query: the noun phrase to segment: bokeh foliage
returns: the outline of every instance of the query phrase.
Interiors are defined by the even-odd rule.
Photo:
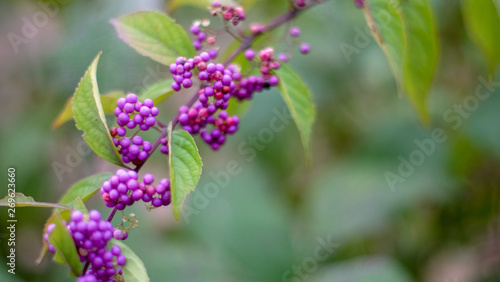
[[[204,171],[199,185],[186,201],[192,211],[177,223],[173,221],[170,208],[149,212],[139,206],[133,209],[140,221],[127,243],[144,262],[152,281],[281,281],[283,274],[313,255],[319,240],[331,239],[336,245],[332,254],[309,273],[308,281],[453,281],[461,274],[448,269],[467,269],[463,281],[496,281],[500,256],[493,246],[498,246],[500,151],[498,75],[489,77],[496,59],[494,54],[485,57],[464,16],[467,1],[430,1],[435,16],[440,58],[427,101],[432,124],[424,128],[407,100],[398,97],[398,90],[385,55],[367,28],[363,13],[350,1],[328,1],[304,14],[296,22],[302,29],[301,40],[311,43],[312,53],[302,57],[294,50],[294,59],[290,64],[310,87],[317,109],[317,117],[313,131],[311,168],[306,167],[299,134],[291,118],[281,115],[285,106],[277,91],[270,91],[257,96],[241,123],[241,129],[220,152],[214,153],[200,143],[200,153],[204,161]],[[81,144],[81,135],[70,121],[54,132],[51,124],[77,84],[89,63],[99,51],[103,51],[98,73],[99,87],[102,93],[119,90],[141,93],[150,85],[168,77],[167,69],[137,54],[119,40],[109,19],[140,10],[165,10],[169,3],[161,1],[94,1],[69,1],[15,54],[8,40],[0,42],[0,88],[1,98],[0,150],[2,170],[16,166],[18,191],[44,202],[57,202],[70,184],[91,174],[114,170]],[[0,236],[0,281],[74,281],[67,277],[68,269],[47,260],[37,267],[34,262],[42,245],[42,228],[51,211],[47,209],[19,208],[17,212],[17,276],[5,272],[6,243]],[[435,144],[435,149],[411,175],[391,189],[384,175],[388,171],[396,173],[401,161],[420,148],[415,142],[432,138],[433,129],[442,129],[447,137],[445,142]],[[34,1],[1,1],[0,6],[0,34],[5,37],[9,32],[20,34],[24,17],[30,19],[42,8]],[[248,17],[264,23],[283,10],[288,1],[269,1],[259,0],[248,11]],[[171,13],[185,28],[196,18],[210,17],[202,8],[180,7]],[[162,104],[162,119],[168,120],[188,98],[184,92],[174,95]],[[167,165],[166,157],[156,156],[145,169],[162,176]],[[282,117],[283,130],[273,133],[271,140],[261,138],[275,116]],[[471,98],[479,86],[490,95],[476,107],[472,107]],[[341,44],[355,45],[356,41],[363,42],[359,52],[346,57]],[[105,210],[98,196],[88,202],[89,207]],[[53,169],[56,162],[67,167],[63,174]],[[227,174],[229,163],[237,166],[237,173]],[[220,188],[213,198],[209,192],[214,183]],[[6,213],[1,209],[0,222],[5,223]]]

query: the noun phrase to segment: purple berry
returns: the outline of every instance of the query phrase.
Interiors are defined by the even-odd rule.
[[[201,59],[206,62],[208,62],[210,59],[211,58],[208,52],[202,52],[200,55]]]
[[[279,82],[279,78],[276,76],[271,76],[269,80],[269,85],[274,86],[276,86]]]
[[[250,61],[251,60],[254,58],[255,54],[255,53],[252,49],[248,49],[246,50],[244,55],[246,59]]]
[[[156,123],[156,119],[153,117],[151,116],[145,119],[145,125],[149,126],[150,127],[154,126]]]
[[[147,185],[149,185],[153,183],[154,181],[154,176],[151,174],[145,174],[143,178],[144,183]]]
[[[213,59],[217,58],[218,54],[217,50],[213,49],[211,49],[210,51],[209,49],[209,54],[211,59]]]
[[[224,75],[222,79],[223,86],[224,85],[229,86],[231,84],[232,80],[231,76],[227,75]]]
[[[177,64],[173,63],[171,65],[170,63],[169,69],[172,74],[176,74],[176,72]]]
[[[301,44],[300,49],[300,51],[302,54],[306,54],[310,52],[310,48],[309,44],[305,43]]]
[[[113,254],[113,255],[117,256],[121,254],[121,249],[120,247],[115,245],[115,246],[112,247],[111,250]]]
[[[122,98],[124,97],[120,98],[117,100],[117,104],[118,108],[123,109],[124,105],[125,107],[126,102],[126,98]]]
[[[154,117],[158,115],[159,113],[159,109],[156,107],[152,107],[151,110],[151,115]]]
[[[291,33],[289,34],[293,37],[297,37],[300,36],[300,29],[297,27],[292,27],[289,32]]]
[[[113,236],[114,238],[118,240],[122,240],[123,238],[123,231],[119,229],[118,229],[114,231]]]
[[[151,111],[149,107],[143,106],[142,108],[141,106],[140,112],[140,116],[144,117],[148,117],[150,115]]]
[[[286,54],[282,53],[278,55],[278,60],[279,60],[283,62],[287,62],[288,60],[288,56]]]
[[[100,221],[101,219],[101,215],[98,210],[93,210],[89,212],[89,218],[94,221]]]
[[[128,94],[126,97],[126,101],[129,103],[136,103],[138,99],[137,95],[136,95],[132,93]]]
[[[81,211],[77,210],[76,210],[72,212],[71,216],[71,220],[76,222],[80,222],[83,218],[83,213]],[[48,233],[49,233],[55,228],[55,224],[53,225],[51,224],[49,227],[53,226],[50,231],[47,228]]]
[[[188,78],[187,78],[183,80],[182,84],[184,88],[190,88],[193,84],[192,80]]]
[[[206,38],[206,34],[204,32],[200,32],[197,36],[197,38],[199,42],[203,42]],[[200,55],[201,57],[201,54]]]
[[[132,143],[136,145],[142,145],[143,143],[143,139],[139,136],[134,136],[132,139]]]
[[[154,101],[153,100],[148,98],[149,99],[145,99],[143,103],[143,105],[151,109],[154,105]]]
[[[207,67],[206,71],[210,74],[213,74],[217,69],[215,65],[216,64],[210,63],[207,66]]]
[[[198,76],[199,79],[203,81],[208,79],[209,77],[208,73],[204,71],[201,71]]]
[[[126,135],[126,129],[125,129],[122,127],[118,127],[117,130],[117,134],[122,137]]]
[[[152,204],[154,207],[158,207],[162,206],[162,199],[160,198],[153,198],[152,200]]]
[[[117,264],[122,266],[126,264],[126,257],[124,255],[120,255],[118,256],[117,257]]]
[[[202,49],[202,44],[198,41],[194,41],[193,43],[193,47],[198,51]]]
[[[200,29],[198,25],[195,25],[191,26],[190,30],[192,34],[197,35],[200,31]]]
[[[137,201],[141,200],[143,196],[143,191],[138,189],[139,190],[136,190],[131,194],[132,200]]]

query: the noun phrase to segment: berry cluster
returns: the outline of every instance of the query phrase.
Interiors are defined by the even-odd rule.
[[[310,49],[310,48],[309,44],[305,43],[301,43],[300,48],[299,46],[299,50],[302,54],[306,54],[309,53]],[[293,37],[299,37],[301,32],[300,33],[300,29],[297,27],[292,27],[291,29],[290,27],[289,34]]]
[[[160,150],[162,154],[168,155],[169,153],[168,139],[164,138],[161,141],[161,146]]]
[[[276,61],[273,56],[274,52],[273,48],[268,48],[260,50],[259,55],[261,65],[260,70],[262,76],[250,76],[247,78],[242,78],[236,85],[234,91],[231,92],[231,96],[235,97],[239,100],[247,99],[251,99],[254,92],[259,92],[272,86],[276,86],[279,82],[279,78],[271,74],[272,70],[276,70],[280,67],[280,63]],[[251,49],[247,49],[244,55],[247,60],[253,60],[255,56],[255,52]]]
[[[236,85],[233,79],[238,80],[242,77],[240,73],[236,71],[236,67],[232,65],[226,68],[221,64],[208,63],[210,64],[199,64],[198,68],[200,71],[198,77],[202,82],[205,87],[198,92],[199,100],[204,107],[208,107],[210,97],[213,97],[213,104],[216,108],[225,109],[228,107],[228,102],[231,96],[230,92],[234,90]]]
[[[213,150],[219,150],[220,146],[224,144],[226,140],[226,134],[234,134],[238,130],[239,118],[236,116],[229,117],[227,111],[221,111],[216,119],[212,122],[214,127],[210,133],[205,128],[201,131],[200,135],[205,142],[210,145]]]
[[[157,207],[170,205],[171,200],[170,183],[168,179],[162,179],[156,187],[152,185],[154,181],[154,176],[151,174],[145,174],[143,178],[143,182],[139,182],[137,173],[133,170],[127,171],[123,169],[118,169],[115,175],[114,175],[108,180],[104,182],[100,190],[103,199],[107,207],[115,207],[119,210],[123,210],[127,206],[129,206],[136,202],[141,200],[146,203],[151,202],[152,206]]]
[[[131,139],[126,137],[119,139],[114,138],[113,141],[115,145],[119,149],[119,153],[122,155],[122,159],[125,164],[131,162],[135,165],[138,165],[142,163],[147,159],[150,154],[152,150],[152,144],[148,141],[144,141],[141,136],[135,136]]]
[[[85,275],[79,278],[78,282],[93,281],[115,281],[117,277],[122,275],[122,271],[121,266],[125,265],[127,260],[125,256],[121,254],[121,247],[112,245],[111,250],[105,249],[112,237],[115,231],[111,223],[101,219],[101,214],[95,210],[90,211],[89,215],[85,216],[81,211],[76,210],[72,212],[69,223],[64,222],[73,239],[81,261],[90,263],[90,267]],[[48,238],[55,227],[55,224],[50,224],[47,229],[48,233],[44,235],[44,240],[48,243]],[[54,252],[54,247],[49,243],[49,251]]]
[[[297,27],[291,27],[289,31],[289,35],[294,38],[296,38],[300,36],[301,32],[301,30]],[[305,43],[301,43],[299,47],[299,49],[300,53],[305,54],[309,53],[310,52],[310,48],[309,44]],[[287,62],[289,59],[288,55],[284,53],[280,53],[278,56],[278,60],[282,62]]]
[[[264,79],[269,80],[271,79],[271,71],[274,70],[279,69],[280,65],[280,63],[275,61],[274,56],[273,58],[274,53],[274,49],[272,48],[268,48],[260,50],[259,55],[259,56],[261,60],[261,66],[260,71],[264,78]],[[274,75],[275,79],[272,80],[278,79]]]
[[[127,129],[133,129],[139,126],[139,129],[143,131],[147,131],[156,124],[156,117],[159,112],[158,108],[154,106],[154,102],[150,99],[146,99],[142,102],[139,102],[137,95],[130,93],[124,98],[117,99],[117,106],[115,109],[115,114],[117,118],[118,127],[111,127],[110,132],[114,143],[122,157],[123,163],[132,163],[137,166],[141,164],[148,158],[152,148],[151,143],[143,140],[141,136],[135,136],[132,138],[125,137],[127,134]]]
[[[193,71],[198,70],[198,78],[202,85],[198,93],[198,100],[190,109],[186,106],[180,106],[178,120],[183,129],[192,134],[197,134],[210,123],[215,125],[217,118],[213,115],[220,109],[222,110],[227,109],[229,100],[237,87],[237,82],[241,81],[242,75],[237,71],[236,66],[232,65],[227,67],[221,64],[210,63],[209,61],[215,57],[208,52],[203,52],[199,55],[189,59],[182,57],[177,58],[175,63],[170,65],[170,70],[174,77],[174,81],[171,86],[175,91],[179,91],[182,87],[187,88],[192,86]],[[167,141],[162,141],[162,153],[168,153]],[[228,133],[231,134],[237,130],[237,126],[230,128]],[[221,138],[221,142],[216,142],[219,146],[215,145],[211,148],[218,149],[223,142]],[[216,141],[208,141],[208,137],[204,139],[211,144]],[[223,135],[227,132],[224,130]]]
[[[195,21],[190,28],[190,32],[196,37],[194,41],[193,40],[193,45],[197,51],[199,51],[203,48],[203,44],[206,42],[207,44],[212,45],[216,43],[216,39],[215,36],[209,35],[206,34],[210,31],[209,30],[205,28],[211,23],[207,20],[202,20],[204,21]],[[216,52],[216,50],[212,50],[208,52]]]
[[[183,128],[183,129],[187,131],[191,134],[195,134],[199,132],[201,128],[204,128],[211,119],[211,115],[216,111],[216,107],[213,105],[208,105],[205,109],[201,102],[196,102],[191,109],[185,106],[180,107],[179,112],[179,123]]]
[[[129,129],[135,129],[138,125],[141,130],[146,131],[156,124],[155,116],[157,116],[159,112],[158,108],[154,106],[154,102],[150,99],[146,99],[142,102],[139,102],[136,94],[130,93],[124,98],[117,99],[117,107],[114,112],[117,118],[117,122],[119,126],[116,132],[118,136],[126,136],[126,131],[125,126]]]
[[[202,85],[198,93],[198,100],[190,109],[186,106],[180,107],[179,111],[178,120],[183,129],[192,134],[196,134],[203,130],[203,140],[210,144],[215,151],[225,142],[225,134],[232,134],[237,131],[237,121],[234,125],[233,119],[238,120],[237,116],[229,118],[229,125],[225,125],[227,116],[227,112],[221,112],[217,119],[214,114],[219,110],[227,109],[229,100],[232,96],[237,87],[237,82],[241,81],[242,75],[237,71],[236,66],[232,65],[226,68],[223,64],[208,63],[212,58],[208,52],[202,52],[199,56],[195,56],[192,60],[180,57],[170,66],[171,72],[175,73],[174,78],[175,82],[171,85],[174,90],[180,90],[180,85],[176,82],[180,80],[179,76],[185,77],[187,71],[190,79],[192,75],[191,70],[196,68],[199,72],[198,77]],[[217,127],[222,126],[222,130],[218,128],[214,128],[212,136],[204,129],[209,123]],[[168,153],[167,140],[163,141],[162,152]],[[192,81],[188,84],[192,86]],[[181,86],[185,86],[183,81]]]
[[[212,149],[218,150],[226,139],[226,135],[235,133],[238,128],[238,117],[228,117],[225,111],[220,112],[218,117],[214,116],[218,110],[224,110],[228,108],[231,97],[241,100],[251,98],[254,92],[259,92],[272,86],[276,86],[279,82],[279,78],[271,73],[280,67],[280,63],[274,59],[274,51],[271,47],[259,50],[260,76],[251,76],[244,78],[235,65],[225,66],[219,63],[211,63],[212,56],[208,52],[203,52],[191,59],[181,57],[177,58],[175,63],[170,65],[170,71],[175,79],[171,87],[178,92],[182,87],[187,88],[193,86],[193,71],[198,70],[198,78],[201,82],[201,86],[198,92],[198,101],[190,108],[183,106],[179,109],[178,121],[182,128],[192,134],[197,134],[201,132],[203,140],[211,145]],[[245,53],[246,59],[253,60],[256,56],[255,51],[248,49]],[[162,152],[168,153],[167,141],[163,141]],[[210,132],[204,128],[211,123],[214,127]]]
[[[239,24],[239,22],[245,20],[245,15],[244,11],[242,7],[235,7],[227,5],[222,5],[219,1],[215,1],[212,5],[213,9],[211,14],[215,16],[219,15],[225,20],[231,23],[235,26]]]
[[[192,78],[193,74],[192,72],[197,65],[199,70],[201,64],[205,66],[208,61],[217,57],[217,51],[214,49],[207,52],[203,52],[198,56],[188,59],[184,57],[178,57],[175,63],[170,64],[170,71],[173,75],[172,89],[176,91],[181,91],[182,87],[186,88],[190,88],[193,84]]]

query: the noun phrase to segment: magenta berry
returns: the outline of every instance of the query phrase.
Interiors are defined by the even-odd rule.
[[[244,55],[246,59],[250,61],[251,60],[254,58],[255,54],[255,53],[252,49],[248,49],[246,50]]]
[[[355,4],[358,8],[360,8],[364,7],[364,0],[354,0]]]
[[[292,27],[289,31],[289,32],[292,37],[296,37],[300,36],[300,29],[297,27]]]
[[[169,153],[168,140],[165,138],[164,137],[161,141],[161,146],[160,150],[162,154],[168,155]]]
[[[309,44],[305,43],[304,43],[302,44],[301,44],[299,49],[302,54],[308,54],[310,52],[310,48]]]
[[[278,60],[279,60],[283,62],[287,62],[288,60],[288,56],[286,54],[282,53],[281,52],[278,56]]]

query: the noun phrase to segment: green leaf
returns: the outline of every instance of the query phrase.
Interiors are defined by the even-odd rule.
[[[54,121],[51,128],[55,129],[59,127],[63,124],[72,119],[73,119],[73,114],[72,103],[73,99],[71,96],[67,101],[64,107]]]
[[[121,249],[121,253],[125,256],[127,260],[126,264],[122,267],[123,275],[125,281],[130,282],[145,282],[150,281],[144,264],[140,258],[125,244],[118,240],[112,239],[110,244],[119,246]]]
[[[489,74],[493,75],[500,61],[500,19],[498,10],[493,0],[464,0],[462,1],[464,24],[469,35],[477,46],[480,48],[487,61],[488,69]]]
[[[81,180],[72,186],[64,195],[59,202],[60,204],[69,205],[73,203],[76,198],[80,197],[83,202],[84,202],[90,197],[98,190],[99,190],[102,185],[104,181],[109,180],[114,173],[106,172],[105,173],[97,174],[86,178]]]
[[[63,223],[64,221],[60,214],[57,211],[54,217],[54,222],[56,226],[53,231],[49,235],[49,241],[54,247],[56,251],[56,256],[70,266],[72,273],[76,275],[80,275],[83,268],[81,263],[79,257],[75,244],[72,237]]]
[[[257,1],[258,0],[240,0],[239,2],[241,6],[246,10],[244,11],[248,11]]]
[[[26,196],[22,193],[15,193],[13,197],[10,196],[12,195],[8,195],[2,199],[0,199],[0,206],[5,206],[9,207],[9,205],[12,205],[12,202],[15,202],[15,207],[37,207],[58,208],[72,210],[69,206],[61,204],[53,203],[37,202],[30,196]]]
[[[72,186],[64,195],[58,203],[71,206],[75,209],[83,211],[81,205],[100,189],[104,181],[109,180],[113,174],[109,172],[105,172],[100,174],[94,175],[81,180]],[[65,220],[69,219],[70,212],[64,211],[60,211],[62,216]],[[81,204],[76,202],[79,198]],[[84,205],[83,208],[86,209]]]
[[[116,107],[116,102],[120,97],[124,97],[124,93],[121,91],[113,91],[101,96],[101,99],[103,110],[105,114],[114,114],[114,110]],[[72,105],[73,97],[70,97],[67,101],[63,109],[59,114],[52,124],[52,128],[55,129],[59,127],[63,124],[72,119],[73,119],[73,110]]]
[[[118,32],[119,38],[136,50],[140,54],[148,57],[162,64],[167,65],[173,63],[178,56],[194,57],[196,53],[191,41],[186,33],[180,25],[176,24],[174,20],[162,13],[150,11],[132,13],[110,21]]]
[[[123,91],[113,91],[106,94],[100,96],[103,110],[105,114],[114,114],[114,111],[117,106],[117,100],[122,97],[126,97]]]
[[[386,0],[370,0],[369,5],[365,5],[364,10],[365,18],[370,28],[375,39],[387,57],[392,72],[396,80],[399,92],[401,90],[401,73],[403,57],[405,50],[405,44],[404,39],[405,35],[402,18],[398,11],[399,7],[399,2]]]
[[[367,22],[370,27],[375,38],[387,56],[400,90],[404,92],[419,115],[422,123],[428,124],[430,119],[426,105],[427,95],[433,79],[438,57],[438,47],[437,34],[431,6],[428,0],[416,1],[384,0],[370,0],[364,9]]]
[[[102,106],[96,79],[96,70],[99,58],[101,53],[95,59],[83,77],[73,97],[73,108],[74,116],[77,128],[84,131],[83,137],[94,152],[106,160],[114,164],[125,167],[122,161],[117,149],[114,145],[106,122],[106,118]]]
[[[172,12],[182,6],[188,5],[203,8],[207,8],[211,6],[212,2],[213,1],[205,0],[170,0],[172,1],[168,1],[168,12]]]
[[[173,210],[175,219],[179,220],[181,211],[182,203],[190,192],[195,189],[201,176],[202,168],[202,163],[201,158],[198,152],[198,149],[192,136],[185,130],[172,131],[172,127],[170,123],[169,128],[169,137],[168,137],[170,153],[169,154],[170,174]]]
[[[157,82],[145,89],[143,93],[141,93],[139,97],[141,100],[148,99],[148,98],[153,100],[156,106],[157,105],[159,104],[166,99],[171,95],[175,93],[174,89],[173,91],[171,84],[172,86],[173,79],[169,78],[169,79],[162,80]]]
[[[310,164],[310,138],[311,136],[313,123],[315,119],[315,108],[310,91],[297,74],[285,64],[281,64],[280,68],[276,72],[280,80],[278,88],[289,109],[294,120],[298,128],[304,149],[307,163]]]
[[[402,13],[404,19],[404,23],[406,36],[405,55],[403,59],[403,89],[406,93],[419,114],[421,119],[424,124],[430,124],[430,119],[426,105],[426,99],[428,92],[433,80],[438,58],[438,48],[437,33],[430,3],[427,1],[406,1],[401,5],[403,6]]]
[[[244,100],[240,101],[236,98],[232,98],[228,101],[229,105],[226,111],[229,116],[238,115],[236,116],[243,117],[248,112],[252,104],[248,101]]]
[[[83,200],[79,197],[77,197],[72,203],[72,207],[74,210],[78,210],[82,212],[84,214],[88,214],[89,212],[86,206],[85,205]],[[69,220],[69,217],[68,218]]]

